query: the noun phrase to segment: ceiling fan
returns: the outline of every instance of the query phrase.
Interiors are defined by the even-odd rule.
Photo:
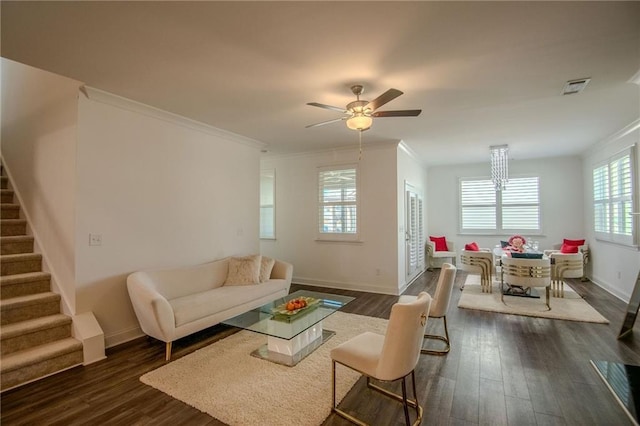
[[[403,92],[393,88],[388,90],[372,101],[360,100],[360,96],[364,91],[363,85],[353,85],[351,89],[357,100],[351,102],[344,108],[337,107],[313,102],[306,104],[308,105],[340,112],[346,115],[343,117],[309,125],[305,128],[315,127],[340,121],[346,121],[347,126],[351,129],[361,131],[368,130],[371,126],[373,122],[373,117],[379,118],[386,117],[411,117],[418,116],[422,110],[406,110],[384,111],[377,111],[377,109],[403,94]]]

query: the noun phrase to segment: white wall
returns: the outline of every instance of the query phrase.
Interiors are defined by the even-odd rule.
[[[598,144],[585,154],[583,172],[585,184],[584,193],[584,207],[587,237],[588,237],[591,255],[589,269],[592,281],[604,288],[624,301],[628,301],[633,290],[640,267],[640,252],[637,247],[633,248],[596,240],[594,231],[593,216],[592,173],[594,166],[635,143],[640,143],[640,130],[636,130],[621,137],[616,136]],[[636,197],[640,198],[640,159],[640,155],[636,155],[636,177],[635,181]],[[636,218],[636,230],[639,225]]]
[[[57,291],[64,295],[65,304],[63,308],[69,314],[75,314],[75,238],[76,137],[77,127],[77,99],[80,82],[1,58],[2,82],[2,135],[1,146],[4,163],[17,190],[22,208],[36,232],[37,244],[35,249],[43,254],[45,261],[44,268],[52,273],[52,284]]]
[[[535,239],[539,241],[541,249],[552,248],[556,243],[561,243],[563,238],[576,239],[584,237],[583,198],[583,184],[582,163],[580,157],[559,157],[522,161],[510,161],[509,170],[511,177],[540,175],[541,216],[543,235],[536,235]],[[427,199],[428,221],[428,235],[439,236],[443,235],[455,241],[457,250],[464,248],[464,244],[475,241],[482,247],[492,248],[502,239],[506,239],[510,235],[492,235],[488,236],[472,235],[460,235],[459,230],[459,221],[458,178],[463,177],[490,177],[489,162],[487,157],[487,163],[457,165],[430,168],[428,174],[428,195]]]
[[[401,143],[397,149],[397,208],[398,226],[395,228],[398,230],[397,237],[398,250],[397,254],[398,260],[398,283],[400,292],[404,291],[410,282],[407,276],[406,249],[405,234],[406,203],[405,183],[411,184],[422,197],[423,201],[423,229],[427,230],[427,205],[429,202],[427,195],[427,169],[417,162],[414,155]],[[423,238],[427,238],[426,233]]]
[[[104,331],[108,347],[141,334],[126,289],[126,276],[132,272],[143,269],[195,264],[231,255],[259,252],[259,143],[200,126],[183,119],[90,89],[90,99],[81,96],[79,103],[76,242],[78,312],[93,311]],[[89,233],[102,235],[102,246],[89,246]]]
[[[294,282],[304,284],[391,294],[398,294],[397,225],[396,194],[396,143],[383,145],[364,146],[362,158],[359,163],[360,177],[360,220],[361,242],[357,243],[320,242],[315,240],[318,220],[317,185],[317,167],[323,166],[358,162],[358,149],[341,150],[276,157],[265,157],[261,162],[262,169],[276,169],[276,240],[261,240],[261,253],[285,260],[294,264]]]

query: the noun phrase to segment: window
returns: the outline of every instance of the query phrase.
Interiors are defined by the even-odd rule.
[[[319,215],[319,224],[318,229],[319,239],[334,240],[356,240],[358,235],[358,211],[357,166],[320,167],[318,173]]]
[[[635,157],[633,146],[610,158],[604,163],[596,166],[593,170],[593,201],[594,229],[597,239],[628,245],[634,245],[633,226],[633,207],[634,203],[633,196],[634,192],[633,183]]]
[[[503,191],[496,191],[491,179],[482,179],[460,178],[460,225],[462,233],[478,233],[493,234],[527,232],[532,233],[541,233],[539,183],[539,177],[511,178]]]
[[[272,170],[261,170],[260,181],[260,239],[275,239],[275,170],[271,169]]]
[[[405,230],[406,250],[407,272],[408,279],[411,280],[417,276],[422,270],[424,266],[424,247],[423,210],[423,201],[421,196],[411,184],[405,182],[406,209]]]

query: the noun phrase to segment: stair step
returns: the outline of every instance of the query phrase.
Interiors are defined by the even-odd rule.
[[[26,220],[20,219],[4,219],[0,221],[0,236],[9,236],[26,235]]]
[[[12,236],[0,237],[0,254],[3,255],[10,254],[29,253],[33,252],[34,237],[30,236],[22,235]]]
[[[41,293],[45,293],[50,291],[51,275],[45,272],[30,272],[30,273],[0,276],[0,299],[5,299]]]
[[[4,176],[0,176],[0,189],[8,189],[8,177]]]
[[[6,325],[0,327],[0,353],[3,357],[11,353],[70,337],[71,337],[71,326],[72,322],[71,318],[63,314],[52,315]]]
[[[41,271],[42,263],[42,255],[37,253],[23,253],[19,254],[0,255],[0,275],[4,276],[6,275],[10,275]]]
[[[60,313],[60,295],[52,292],[47,292],[23,296],[0,300],[0,324],[5,325]]]
[[[20,219],[20,204],[14,204],[2,203],[0,206],[0,219]]]
[[[3,203],[13,203],[14,194],[14,190],[5,189],[1,189],[0,192],[0,202]]]
[[[0,368],[1,374],[1,385],[3,391],[51,374],[82,364],[83,360],[83,352],[81,342],[73,338],[67,338],[58,341],[42,345],[32,348],[12,353],[3,358]]]

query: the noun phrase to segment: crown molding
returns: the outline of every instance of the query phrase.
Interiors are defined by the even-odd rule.
[[[234,133],[173,113],[145,104],[107,92],[85,85],[80,87],[80,91],[87,99],[106,104],[122,109],[137,113],[203,133],[228,141],[238,143],[258,149],[264,149],[267,145],[266,143]]]
[[[586,158],[604,149],[608,146],[620,139],[640,129],[640,118],[637,118],[630,123],[626,126],[619,130],[597,143],[592,146],[583,153],[582,157]]]
[[[341,146],[330,148],[291,153],[275,153],[269,152],[263,154],[262,159],[269,160],[293,158],[299,158],[325,154],[330,153],[339,153],[348,154],[353,153],[357,154],[359,152],[359,148],[357,144],[354,145]],[[367,151],[397,147],[400,141],[395,140],[393,141],[371,143],[363,143],[362,148],[363,155],[365,155]]]

